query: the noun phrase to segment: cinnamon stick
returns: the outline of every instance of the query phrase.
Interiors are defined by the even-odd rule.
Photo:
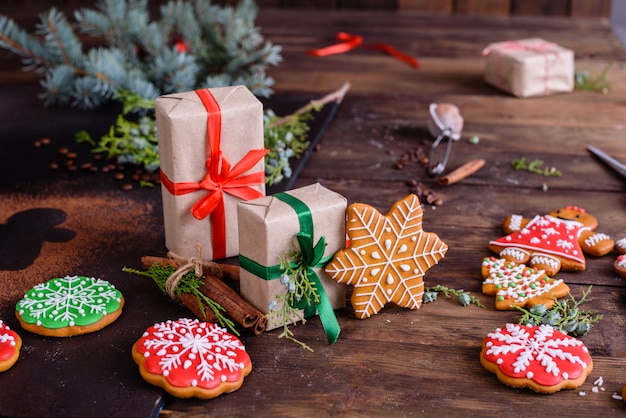
[[[202,284],[198,290],[206,296],[220,305],[226,310],[227,315],[243,327],[251,330],[257,335],[263,333],[267,325],[267,317],[244,299],[234,290],[217,277],[214,270],[203,266],[203,274],[205,277]],[[147,256],[141,257],[142,268],[146,269],[155,264],[162,266],[171,266],[178,269],[184,262],[170,258]],[[193,299],[188,298],[186,302],[183,294],[180,301],[187,307],[200,319],[204,319],[196,298],[191,295]],[[234,275],[233,270],[238,269],[238,266],[230,266],[228,270],[230,275]],[[208,315],[215,315],[207,307]],[[219,264],[220,268],[225,265]],[[194,306],[193,310],[190,305]],[[224,269],[222,273],[224,276]]]
[[[443,186],[450,185],[460,181],[468,177],[476,172],[485,165],[485,159],[474,159],[464,164],[455,170],[448,174],[437,179],[438,183]]]
[[[168,265],[177,268],[181,266],[180,262],[175,259],[165,257],[149,256],[145,256],[141,259],[145,269],[146,268],[154,264],[164,265]],[[219,263],[214,263],[221,271],[221,278],[236,281],[240,281],[240,273],[239,266],[235,265],[231,265]],[[203,274],[215,276],[215,274],[210,272],[203,268]]]
[[[215,323],[219,322],[217,317],[211,308],[205,305],[201,302],[192,294],[188,293],[185,293],[179,296],[180,302],[193,313],[196,317],[202,321]],[[201,303],[204,309],[204,313],[201,307]]]

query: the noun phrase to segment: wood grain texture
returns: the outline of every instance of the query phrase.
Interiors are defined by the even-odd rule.
[[[626,69],[624,49],[614,40],[606,23],[550,18],[498,18],[472,17],[454,19],[414,14],[388,15],[363,12],[353,15],[335,14],[335,23],[310,15],[294,24],[300,29],[296,39],[276,34],[285,44],[285,66],[272,72],[280,91],[326,91],[346,80],[353,84],[339,114],[296,185],[318,182],[346,196],[349,202],[366,202],[386,214],[392,203],[409,193],[408,179],[422,181],[444,200],[443,206],[424,208],[424,230],[436,231],[450,247],[447,256],[424,277],[427,285],[441,284],[472,291],[488,308],[462,307],[445,298],[414,312],[389,306],[369,320],[355,320],[350,307],[338,312],[342,333],[337,344],[328,348],[321,337],[312,357],[267,338],[252,342],[252,350],[259,350],[259,375],[272,382],[272,389],[259,391],[254,372],[248,386],[243,388],[253,401],[244,410],[283,416],[309,416],[317,414],[356,416],[428,414],[501,416],[500,406],[506,403],[508,411],[520,411],[536,402],[547,402],[545,396],[505,387],[477,362],[481,340],[489,331],[519,317],[515,312],[494,312],[492,298],[480,294],[480,259],[490,254],[485,243],[503,235],[500,224],[512,212],[530,217],[570,203],[581,206],[599,217],[599,230],[617,237],[626,235],[623,219],[626,202],[623,180],[591,158],[585,148],[590,142],[626,161],[622,143]],[[527,100],[515,99],[484,84],[481,50],[490,41],[522,37],[535,33],[574,49],[580,65],[597,72],[613,61],[609,77],[614,83],[609,93],[579,92]],[[625,322],[624,280],[612,273],[613,255],[589,260],[586,272],[560,274],[577,298],[591,284],[593,301],[586,306],[606,315],[600,324],[584,339],[595,360],[595,370],[580,390],[564,391],[548,398],[553,407],[570,411],[575,416],[584,416],[586,411],[611,416],[625,409],[623,403],[610,398],[626,381],[620,369],[625,363],[626,346],[619,331]],[[449,187],[438,186],[421,165],[415,162],[398,171],[392,166],[405,151],[421,147],[427,150],[432,140],[426,129],[427,107],[433,101],[456,103],[465,119],[464,138],[454,145],[450,169],[474,158],[486,158],[486,166],[466,180]],[[335,32],[347,27],[373,42],[387,42],[418,57],[422,65],[418,72],[380,53],[358,49],[342,55],[317,59],[304,56],[303,51],[329,41]],[[537,158],[562,170],[561,177],[546,177],[514,170],[509,162],[522,156]],[[174,400],[165,411],[174,415],[184,405],[185,413],[203,413],[203,406]],[[242,413],[228,399],[218,399],[211,409],[227,415]],[[294,331],[309,338],[322,328],[312,321]],[[604,380],[603,390],[593,393],[593,382],[601,376]],[[466,141],[471,134],[481,137],[477,146]],[[272,15],[265,26],[272,38]],[[268,394],[276,390],[288,399]]]
[[[370,204],[385,214],[394,202],[410,194],[412,180],[422,182],[444,200],[441,206],[424,205],[424,231],[435,232],[450,246],[445,258],[424,276],[427,287],[439,284],[472,292],[487,307],[464,306],[443,297],[414,311],[389,305],[371,319],[357,320],[351,307],[336,311],[342,331],[336,344],[329,346],[317,317],[292,328],[297,337],[315,349],[313,354],[271,332],[258,336],[242,335],[254,368],[239,391],[208,401],[169,399],[160,416],[176,418],[210,416],[404,416],[421,415],[498,417],[534,414],[538,405],[549,405],[551,411],[566,411],[568,416],[620,416],[626,412],[626,404],[610,397],[626,384],[626,280],[612,272],[615,253],[599,258],[588,257],[585,272],[559,273],[577,298],[592,284],[592,301],[583,306],[605,316],[583,339],[594,360],[594,370],[582,387],[548,396],[504,386],[479,363],[480,345],[487,333],[519,318],[518,312],[495,311],[492,297],[481,294],[480,262],[488,255],[487,242],[503,235],[501,224],[510,213],[531,217],[565,205],[581,206],[599,218],[598,230],[616,238],[626,237],[624,180],[589,156],[585,146],[593,144],[626,162],[626,150],[623,146],[626,109],[626,53],[605,19],[570,19],[565,17],[452,15],[416,12],[287,10],[262,9],[258,21],[266,38],[283,47],[283,64],[270,70],[278,97],[318,97],[350,81],[352,86],[336,118],[298,180],[296,187],[318,182],[353,201]],[[140,285],[120,273],[121,263],[133,263],[132,253],[164,253],[158,190],[135,190],[125,195],[112,182],[97,185],[106,191],[91,190],[74,196],[75,176],[41,185],[26,168],[17,181],[1,166],[0,198],[12,211],[28,207],[37,195],[39,204],[60,205],[70,201],[68,226],[81,232],[80,243],[97,236],[96,244],[70,254],[48,245],[43,254],[81,271],[106,271],[128,291]],[[596,74],[612,63],[608,76],[613,84],[606,94],[584,91],[530,99],[517,99],[484,84],[482,49],[491,42],[537,35],[575,50],[577,66]],[[81,127],[107,115],[113,120],[113,110],[76,115],[64,109],[42,109],[36,95],[36,76],[19,72],[19,61],[0,51],[0,105],[5,111],[2,128],[16,130],[29,142],[48,131],[55,138],[66,138]],[[405,152],[420,148],[428,152],[432,139],[427,129],[428,105],[435,102],[456,104],[466,120],[461,140],[453,146],[449,170],[477,157],[485,159],[486,165],[472,176],[451,186],[440,186],[415,160],[399,170],[395,165]],[[306,51],[333,43],[337,32],[344,30],[364,36],[365,43],[386,43],[421,60],[419,71],[381,52],[362,48],[325,58],[309,57]],[[148,286],[135,301],[127,301],[132,333],[141,332],[147,306],[166,315],[184,314],[170,305],[155,288]],[[523,156],[560,169],[561,177],[546,177],[513,169],[511,161]],[[12,272],[0,272],[0,308],[9,313],[19,292]],[[128,378],[125,373],[119,375],[122,395],[151,390],[138,376]],[[120,332],[115,365],[134,367],[131,357],[125,357],[131,335]],[[29,143],[2,147],[15,155],[34,155],[28,167],[45,160],[31,151]],[[38,264],[27,279],[66,272]],[[96,225],[88,202],[95,199],[106,208],[96,214],[106,220]],[[24,123],[25,113],[45,119],[45,124]],[[141,227],[128,232],[134,218],[141,219]],[[596,394],[593,382],[601,377],[604,383]],[[12,385],[6,374],[0,376],[0,385]],[[472,135],[481,138],[477,145],[467,141]],[[28,336],[32,348],[42,343]]]

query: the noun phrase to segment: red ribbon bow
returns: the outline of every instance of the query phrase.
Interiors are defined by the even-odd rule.
[[[404,54],[387,44],[375,44],[363,45],[363,37],[359,35],[354,35],[344,32],[339,32],[336,36],[337,40],[342,42],[322,48],[308,51],[308,55],[321,57],[330,55],[343,53],[351,50],[357,47],[362,46],[369,49],[380,50],[385,52],[407,63],[416,69],[419,68],[419,64],[418,60],[411,56]]]
[[[265,149],[250,150],[233,168],[220,149],[221,133],[221,111],[218,103],[208,89],[194,91],[200,98],[207,111],[207,143],[210,153],[206,161],[207,171],[202,180],[198,182],[187,182],[173,183],[161,169],[160,173],[162,183],[172,195],[177,196],[205,189],[208,193],[200,198],[191,209],[193,215],[197,220],[202,220],[211,215],[213,259],[226,258],[226,225],[224,203],[224,192],[245,200],[256,199],[264,194],[250,186],[264,183],[264,172],[260,171],[245,175],[243,174],[252,168],[266,155],[269,150]]]

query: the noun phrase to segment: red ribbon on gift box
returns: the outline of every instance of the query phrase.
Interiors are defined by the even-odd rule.
[[[527,44],[517,41],[508,41],[485,48],[481,54],[485,57],[495,51],[501,52],[499,53],[496,63],[496,82],[499,87],[502,87],[501,67],[502,53],[505,51],[530,51],[540,53],[550,53],[554,54],[559,58],[560,56],[558,50],[556,50],[557,44],[550,42],[543,42],[535,44]],[[544,94],[548,94],[548,87],[550,63],[546,54],[545,56]]]
[[[207,112],[207,146],[209,153],[206,163],[207,170],[202,180],[198,182],[173,182],[160,170],[161,182],[172,195],[176,196],[203,190],[209,191],[192,206],[191,212],[196,219],[202,220],[211,215],[213,259],[226,258],[226,224],[224,202],[224,192],[248,201],[265,195],[251,186],[265,183],[265,171],[259,171],[245,175],[243,174],[255,166],[270,150],[264,149],[250,150],[232,169],[228,158],[224,157],[220,148],[222,123],[221,116],[221,110],[218,103],[208,89],[195,90],[201,100]]]
[[[387,44],[363,44],[363,37],[359,35],[355,35],[344,32],[340,32],[335,36],[340,43],[319,49],[309,50],[308,55],[321,57],[331,55],[343,53],[351,50],[357,47],[362,46],[366,48],[383,51],[407,63],[416,69],[419,68],[419,64],[418,60],[411,56],[404,54]]]

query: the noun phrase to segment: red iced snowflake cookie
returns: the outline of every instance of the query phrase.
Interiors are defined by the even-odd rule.
[[[529,326],[509,323],[502,329],[497,329],[484,339],[480,359],[482,365],[491,372],[496,374],[499,380],[509,386],[520,388],[529,388],[537,392],[546,393],[553,393],[563,389],[572,389],[581,386],[593,369],[593,363],[586,347],[582,341],[561,332],[548,325]]]
[[[158,323],[148,328],[140,339],[133,345],[132,352],[134,360],[139,366],[142,377],[148,382],[162,388],[171,395],[182,398],[195,397],[205,399],[213,398],[223,393],[235,391],[241,387],[245,376],[249,374],[252,368],[251,360],[240,340],[216,324],[183,318],[178,320]]]
[[[482,293],[489,295],[496,296],[495,308],[499,310],[514,310],[515,306],[530,307],[543,303],[549,310],[554,306],[555,298],[565,297],[570,291],[569,287],[561,280],[552,278],[546,275],[545,271],[532,268],[502,258],[486,257],[483,261],[481,272],[483,278]]]
[[[13,331],[0,319],[0,372],[3,372],[12,367],[19,358],[22,341],[18,334]]]
[[[504,231],[507,235],[496,240],[489,242],[488,248],[502,257],[514,262],[521,263],[546,271],[546,275],[553,276],[560,270],[573,271],[586,270],[585,253],[594,256],[603,256],[613,250],[614,241],[605,234],[594,232],[598,224],[598,220],[583,209],[573,206],[568,206],[554,210],[543,216],[536,216],[531,219],[525,218],[520,215],[511,215],[504,221],[503,226]]]

